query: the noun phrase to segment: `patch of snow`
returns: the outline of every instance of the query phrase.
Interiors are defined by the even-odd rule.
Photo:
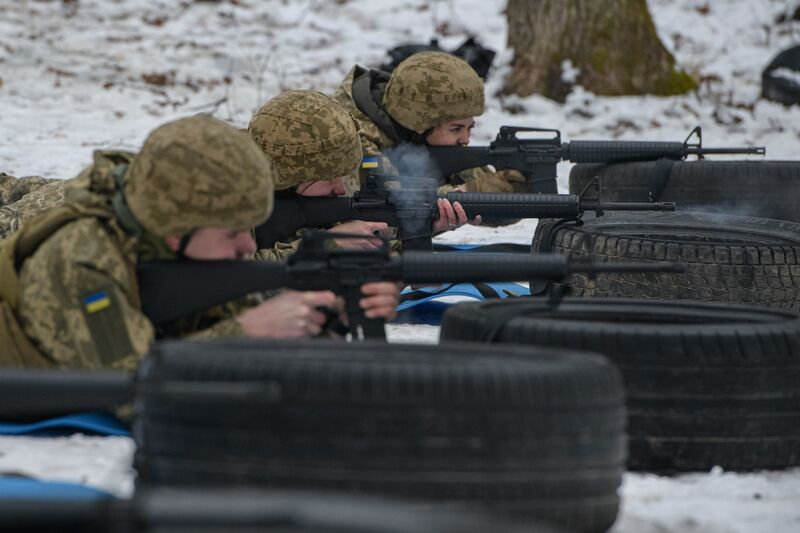
[[[99,437],[77,434],[66,437],[44,437],[0,436],[0,475],[15,475],[44,480],[82,484],[104,490],[116,496],[126,498],[133,494],[135,474],[132,465],[135,446],[132,439],[125,437]]]
[[[574,66],[571,60],[567,59],[562,62],[561,66],[562,72],[561,79],[564,83],[569,84],[574,84],[580,74],[580,69]]]

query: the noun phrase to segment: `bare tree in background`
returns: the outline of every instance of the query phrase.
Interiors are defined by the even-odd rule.
[[[515,52],[511,72],[505,82],[503,93],[525,96],[536,93],[561,101],[565,98],[574,82],[597,94],[608,95],[641,94],[671,95],[684,93],[695,88],[697,83],[687,74],[675,68],[675,59],[664,47],[657,34],[645,0],[508,0],[507,10],[508,30],[508,44]],[[562,64],[568,59],[579,71],[575,80],[563,80]]]

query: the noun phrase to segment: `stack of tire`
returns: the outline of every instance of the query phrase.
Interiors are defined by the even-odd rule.
[[[421,507],[485,512],[499,520],[520,522],[530,531],[552,531],[543,522],[577,532],[605,532],[614,522],[619,508],[618,490],[626,457],[624,396],[619,371],[603,357],[592,353],[546,348],[458,344],[439,346],[313,341],[285,342],[235,339],[204,342],[168,342],[157,345],[138,370],[134,430],[139,489],[166,486],[198,487],[247,486],[276,489],[341,491],[412,500]]]
[[[680,209],[715,209],[719,212],[680,211],[673,213],[607,213],[601,217],[587,216],[578,224],[559,224],[550,220],[540,221],[532,248],[605,261],[678,262],[686,268],[682,273],[626,273],[570,276],[566,283],[574,295],[555,306],[540,299],[464,304],[451,309],[443,319],[441,342],[463,341],[523,344],[598,351],[615,363],[623,374],[627,395],[630,469],[663,472],[707,470],[717,465],[730,470],[779,469],[800,464],[800,299],[800,224],[791,221],[723,213],[732,206],[756,214],[776,213],[796,220],[800,183],[800,164],[793,162],[676,162],[660,200],[675,201]],[[617,165],[576,165],[570,177],[570,192],[582,190],[593,176],[600,176],[606,201],[648,201],[654,163],[630,163]]]

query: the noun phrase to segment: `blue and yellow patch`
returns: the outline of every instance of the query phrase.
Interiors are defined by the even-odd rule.
[[[83,303],[87,312],[90,313],[95,313],[107,308],[111,305],[111,301],[106,291],[99,291],[83,298]]]
[[[361,163],[361,168],[364,169],[379,168],[379,160],[377,156],[364,156]]]

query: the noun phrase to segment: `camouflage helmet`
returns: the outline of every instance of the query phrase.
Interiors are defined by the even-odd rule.
[[[320,92],[303,90],[285,92],[271,99],[258,110],[251,120],[248,129],[251,136],[267,155],[274,160],[278,168],[279,176],[276,182],[276,189],[285,189],[307,181],[329,180],[352,173],[358,168],[362,158],[362,154],[356,121],[338,102]]]
[[[443,52],[422,52],[413,55],[400,63],[392,73],[385,90],[383,104],[387,112],[404,127],[421,134],[443,122],[481,115],[484,111],[484,83],[470,65],[460,58]]]
[[[124,191],[128,206],[136,219],[149,232],[157,236],[182,235],[201,227],[244,228],[256,226],[268,217],[272,209],[273,181],[276,171],[273,164],[244,133],[221,121],[208,116],[195,116],[167,123],[153,130],[145,141],[139,154],[135,157],[126,173]]]

